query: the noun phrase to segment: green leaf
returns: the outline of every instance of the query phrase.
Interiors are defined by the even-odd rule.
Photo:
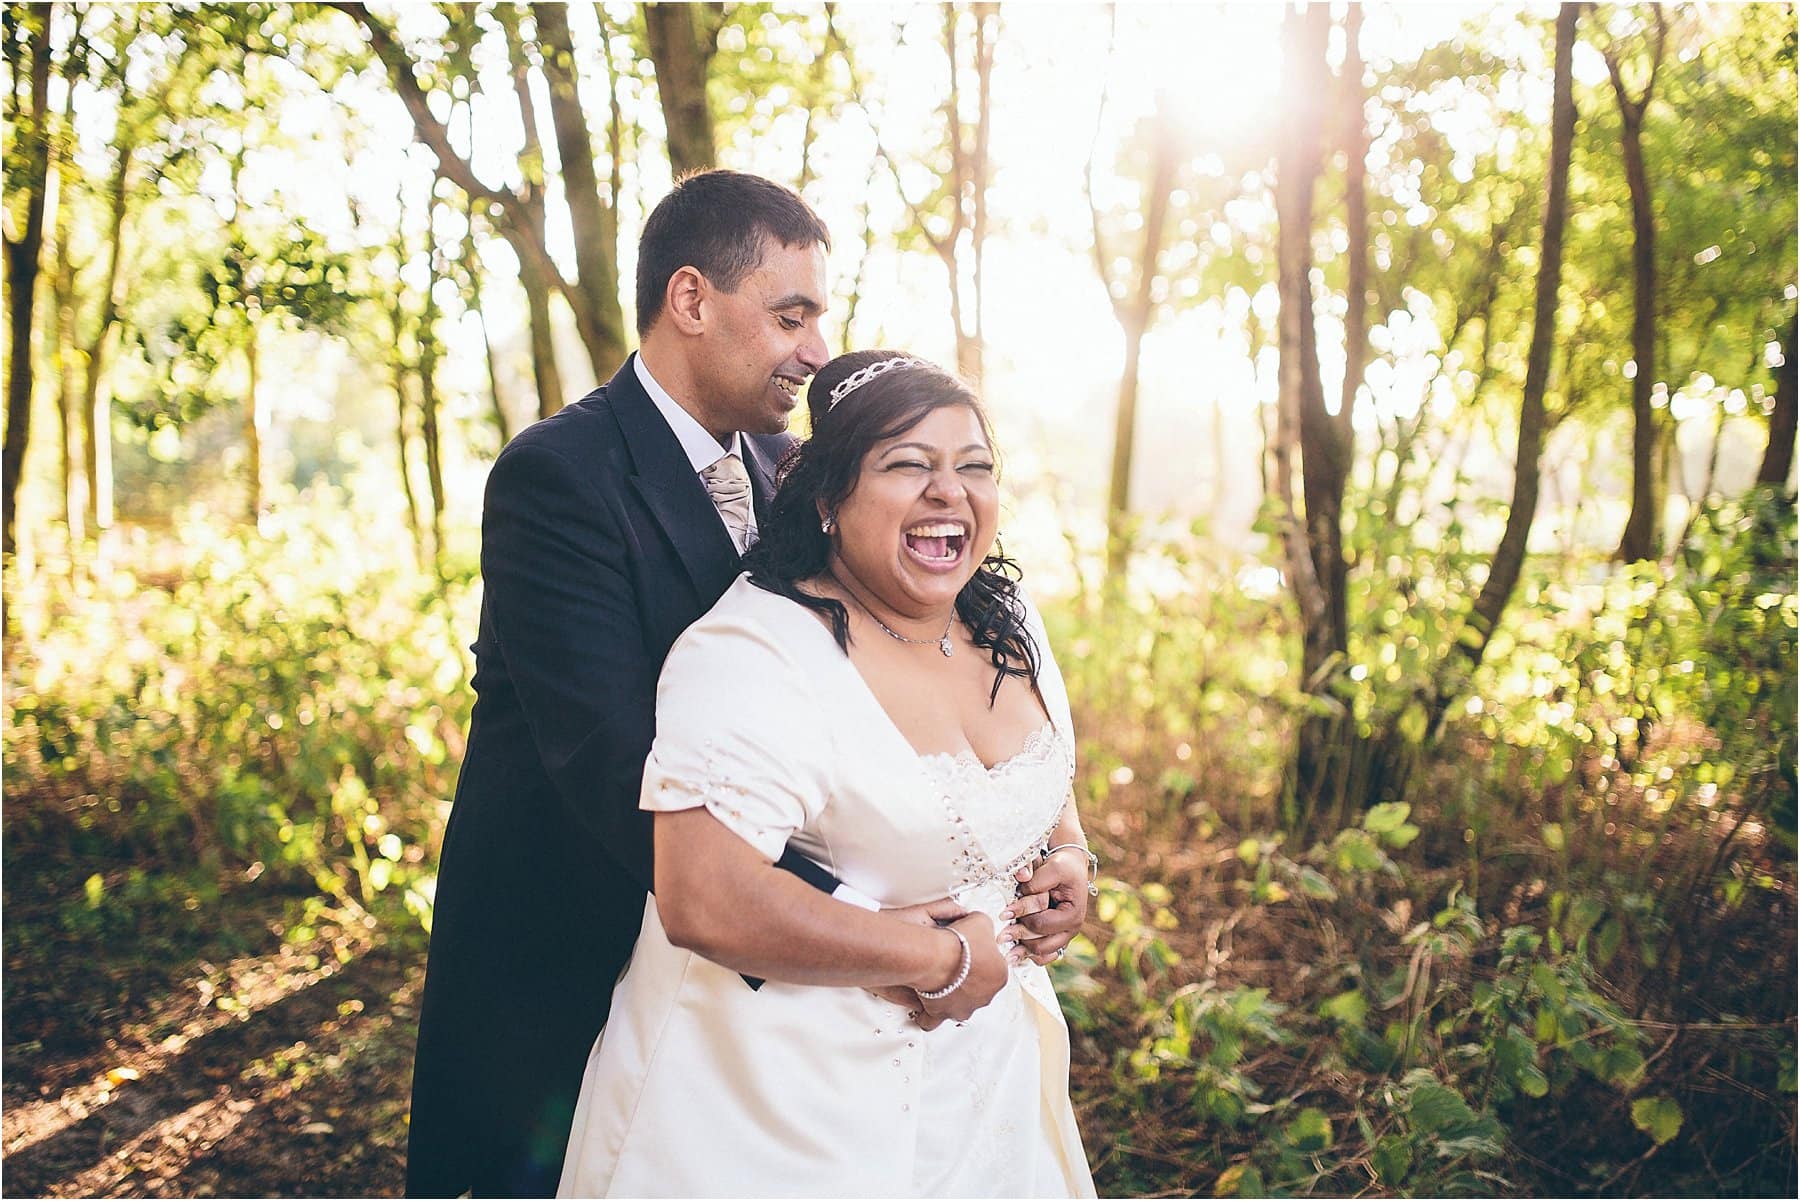
[[[1306,1154],[1314,1154],[1328,1149],[1333,1144],[1333,1133],[1330,1121],[1324,1111],[1309,1106],[1284,1128],[1285,1139],[1294,1150]]]
[[[1220,1198],[1236,1196],[1247,1197],[1261,1197],[1267,1192],[1261,1174],[1255,1167],[1247,1163],[1233,1164],[1222,1172],[1214,1184],[1213,1195]]]
[[[1422,1084],[1414,1090],[1409,1102],[1409,1117],[1416,1129],[1428,1133],[1452,1132],[1473,1126],[1477,1121],[1476,1116],[1467,1103],[1456,1091],[1436,1082]]]
[[[1382,840],[1395,850],[1400,850],[1411,844],[1421,832],[1420,827],[1410,823],[1406,823],[1382,835]]]
[[[1370,1156],[1370,1164],[1379,1182],[1390,1189],[1398,1187],[1411,1169],[1413,1154],[1411,1147],[1405,1140],[1396,1136],[1388,1136],[1378,1141]]]
[[[1644,1058],[1634,1047],[1624,1045],[1610,1047],[1601,1058],[1598,1075],[1628,1093],[1641,1082],[1645,1066]]]
[[[1623,937],[1623,926],[1616,918],[1609,918],[1599,926],[1594,936],[1593,951],[1596,963],[1600,966],[1605,966],[1615,957]]]
[[[1547,963],[1540,962],[1532,966],[1531,977],[1533,982],[1544,997],[1553,1005],[1561,1006],[1567,999],[1568,993],[1567,988],[1557,975],[1554,969]]]
[[[1597,899],[1587,896],[1581,896],[1576,899],[1570,907],[1565,929],[1568,938],[1572,941],[1579,942],[1605,914],[1605,906]]]
[[[1353,988],[1327,999],[1320,1007],[1320,1015],[1326,1018],[1349,1026],[1361,1026],[1366,1018],[1369,1009],[1368,1002],[1359,988]]]
[[[1380,869],[1386,861],[1386,857],[1368,834],[1360,830],[1346,830],[1339,834],[1333,845],[1333,861],[1339,869],[1347,873],[1366,874]]]
[[[1657,1145],[1663,1145],[1675,1138],[1683,1125],[1683,1111],[1672,1098],[1660,1095],[1639,1099],[1631,1105],[1632,1120],[1635,1126],[1650,1135]]]
[[[1337,891],[1327,878],[1313,868],[1303,866],[1297,876],[1297,882],[1301,891],[1309,897],[1328,902],[1337,900],[1338,895]]]
[[[1405,802],[1385,802],[1373,806],[1364,816],[1362,823],[1363,828],[1374,834],[1384,834],[1399,829],[1405,822],[1410,813],[1411,805]]]
[[[101,905],[105,890],[103,878],[98,872],[89,876],[84,883],[84,890],[87,907],[91,910],[96,909]]]

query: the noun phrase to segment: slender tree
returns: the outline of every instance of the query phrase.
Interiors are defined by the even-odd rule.
[[[11,133],[4,157],[9,186],[5,209],[4,245],[9,324],[6,427],[0,458],[0,491],[5,508],[0,523],[0,554],[16,553],[17,496],[30,432],[33,384],[32,343],[37,279],[40,272],[50,154],[48,90],[51,64],[50,28],[58,6],[8,3],[2,12],[4,52],[11,85],[6,98],[6,123]]]
[[[1796,385],[1797,369],[1800,365],[1800,311],[1790,312],[1781,347],[1782,360],[1775,369],[1776,383],[1770,419],[1769,440],[1756,478],[1759,484],[1785,489],[1792,471],[1796,445]]]
[[[1327,93],[1329,13],[1324,5],[1309,5],[1303,10],[1288,8],[1283,23],[1283,106],[1275,185],[1279,310],[1277,424],[1273,450],[1276,495],[1286,515],[1282,526],[1285,558],[1300,611],[1303,635],[1302,678],[1309,690],[1319,687],[1319,674],[1339,652],[1337,608],[1344,600],[1331,589],[1341,573],[1341,477],[1334,452],[1335,432],[1325,412],[1312,307],[1312,246],[1314,191],[1323,163],[1324,104]],[[1298,465],[1306,515],[1300,517],[1295,476]]]
[[[1555,28],[1550,152],[1531,333],[1518,425],[1514,487],[1504,530],[1490,562],[1487,577],[1468,614],[1461,634],[1433,685],[1427,706],[1427,728],[1437,732],[1452,701],[1462,694],[1473,671],[1480,664],[1522,572],[1530,529],[1536,514],[1545,419],[1545,396],[1548,386],[1562,276],[1564,234],[1567,223],[1569,173],[1576,120],[1571,67],[1581,5],[1565,4],[1558,11]]]
[[[515,98],[520,111],[523,133],[519,161],[522,176],[520,209],[534,239],[543,242],[547,223],[544,160],[531,84],[529,51],[520,29],[518,11],[504,6],[497,10],[506,36]],[[566,402],[555,349],[550,284],[541,264],[521,257],[520,277],[526,296],[530,357],[538,398],[538,418],[550,417]]]
[[[1644,123],[1664,56],[1668,26],[1660,3],[1649,5],[1654,21],[1647,76],[1640,93],[1634,97],[1625,80],[1620,47],[1609,43],[1602,51],[1621,121],[1620,153],[1624,164],[1632,217],[1633,300],[1631,401],[1633,418],[1631,510],[1615,557],[1628,562],[1654,558],[1658,552],[1662,473],[1657,470],[1658,416],[1652,404],[1652,390],[1657,377],[1658,313],[1656,227],[1651,184],[1644,153]]]
[[[671,168],[676,177],[716,166],[716,149],[712,113],[707,97],[707,80],[723,21],[724,5],[717,3],[661,3],[642,5],[649,53],[655,72],[659,99],[664,117]]]
[[[1156,314],[1156,288],[1180,149],[1170,119],[1160,114],[1150,121],[1151,178],[1145,191],[1141,242],[1129,260],[1136,265],[1128,279],[1114,280],[1115,252],[1106,235],[1092,185],[1093,163],[1090,155],[1086,177],[1086,190],[1092,230],[1092,245],[1096,268],[1107,289],[1113,312],[1125,339],[1125,358],[1117,393],[1107,505],[1107,573],[1109,581],[1122,584],[1130,557],[1132,538],[1130,508],[1143,342]]]
[[[427,272],[422,309],[417,329],[417,372],[420,407],[420,431],[426,462],[433,563],[440,574],[444,568],[443,517],[445,505],[445,492],[440,429],[440,405],[437,374],[441,351],[437,328],[440,314],[435,286],[440,274],[440,253],[437,244],[429,206],[425,228],[425,257]]]
[[[85,22],[90,9],[75,9],[59,66],[63,85],[63,106],[51,135],[51,179],[57,195],[50,278],[51,303],[45,340],[51,365],[58,430],[58,478],[63,521],[72,544],[84,537],[82,496],[77,467],[80,457],[79,387],[76,277],[79,265],[73,244],[81,176],[76,164],[75,100],[79,83],[87,70]]]

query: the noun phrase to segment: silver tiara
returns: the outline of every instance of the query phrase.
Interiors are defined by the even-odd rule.
[[[928,361],[907,356],[897,356],[875,362],[857,370],[840,382],[831,390],[828,401],[827,411],[833,408],[846,396],[861,386],[882,375],[894,370],[933,366]]]

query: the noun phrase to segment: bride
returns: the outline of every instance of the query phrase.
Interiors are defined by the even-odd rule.
[[[865,350],[830,362],[811,384],[812,437],[791,456],[743,578],[673,648],[659,681],[656,740],[645,770],[641,806],[655,813],[655,892],[607,1024],[589,1058],[558,1193],[565,1196],[1094,1196],[1068,1093],[1068,1033],[1041,954],[1017,920],[1046,900],[1016,895],[1015,872],[1049,854],[1092,866],[1069,794],[1075,760],[1067,699],[1038,616],[1018,590],[995,543],[998,502],[993,444],[977,397],[956,377],[911,356]],[[832,900],[771,865],[789,840],[856,890],[904,913],[874,912]],[[768,928],[759,916],[778,908],[807,915],[805,943]],[[768,981],[753,990],[739,972]]]

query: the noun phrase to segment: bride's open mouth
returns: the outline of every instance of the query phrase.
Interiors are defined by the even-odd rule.
[[[907,551],[916,559],[928,566],[939,569],[956,566],[961,560],[968,541],[967,527],[958,521],[923,523],[903,531],[903,538]]]

